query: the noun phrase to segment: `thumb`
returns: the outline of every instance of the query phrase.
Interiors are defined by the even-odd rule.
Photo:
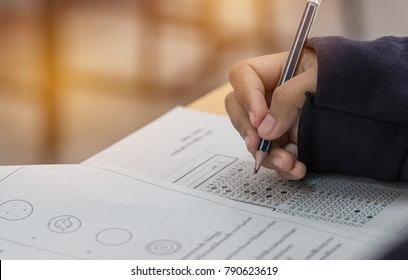
[[[300,112],[306,99],[305,92],[316,92],[317,74],[317,68],[312,68],[294,77],[275,89],[272,96],[271,105],[269,109],[269,113],[261,123],[258,128],[258,135],[264,139],[271,140],[277,139],[288,131],[296,122]]]

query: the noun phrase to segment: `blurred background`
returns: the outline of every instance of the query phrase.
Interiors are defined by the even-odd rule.
[[[79,163],[158,117],[176,105],[186,105],[211,90],[227,82],[229,68],[240,60],[258,55],[287,50],[290,46],[306,1],[302,0],[0,0],[0,164]],[[366,40],[385,35],[407,36],[408,0],[323,0],[311,36],[339,35],[354,39]]]

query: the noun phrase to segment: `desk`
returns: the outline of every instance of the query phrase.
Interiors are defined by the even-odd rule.
[[[225,109],[224,102],[226,95],[232,91],[232,86],[228,83],[217,88],[191,103],[187,107],[189,108],[216,114],[227,116],[226,110]]]

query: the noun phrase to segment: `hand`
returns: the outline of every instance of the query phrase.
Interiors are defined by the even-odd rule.
[[[294,77],[278,87],[277,86],[288,56],[287,52],[253,58],[236,64],[230,71],[230,82],[234,90],[225,98],[225,106],[232,123],[244,140],[248,150],[254,157],[260,137],[267,140],[274,140],[271,149],[262,166],[275,170],[283,178],[294,180],[303,178],[306,173],[306,166],[301,162],[297,160],[297,135],[299,116],[306,98],[305,92],[316,92],[317,76],[317,59],[313,50],[305,49],[301,57]]]

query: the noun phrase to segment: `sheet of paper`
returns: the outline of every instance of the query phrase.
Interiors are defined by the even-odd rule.
[[[272,171],[263,168],[257,175],[253,174],[254,159],[246,150],[244,142],[233,128],[228,118],[183,108],[177,107],[154,122],[84,162],[90,164],[109,164],[141,172],[157,178],[239,201],[263,206],[282,214],[350,230],[367,229],[408,236],[408,184],[381,184],[371,180],[333,176],[311,176],[301,181],[292,181],[282,180]]]
[[[291,217],[260,207],[230,200],[151,178],[126,170],[101,168],[83,165],[43,165],[14,168],[0,167],[4,176],[6,168],[10,172],[0,183],[0,259],[7,259],[361,259],[378,258],[391,247],[386,239],[348,233],[308,221],[305,225],[297,217]]]

